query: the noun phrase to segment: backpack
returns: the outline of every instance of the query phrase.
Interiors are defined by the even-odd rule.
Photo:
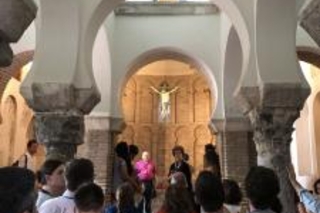
[[[18,167],[19,165],[19,160],[22,158],[20,158],[14,162],[11,166],[14,167]],[[24,156],[25,160],[23,168],[27,168],[27,160],[28,162],[27,156],[25,153]]]

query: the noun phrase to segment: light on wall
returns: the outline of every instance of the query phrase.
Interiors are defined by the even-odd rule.
[[[26,76],[31,69],[32,65],[33,65],[33,61],[31,61],[25,65],[21,68],[20,80],[23,81]]]

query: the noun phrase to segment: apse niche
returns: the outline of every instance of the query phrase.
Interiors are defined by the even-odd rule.
[[[176,145],[182,145],[189,156],[188,162],[193,167],[194,177],[203,167],[204,145],[208,143],[215,143],[215,137],[211,134],[208,124],[212,111],[213,100],[209,86],[204,76],[195,68],[186,63],[172,60],[160,60],[147,65],[138,70],[129,80],[123,89],[122,100],[122,108],[125,121],[127,126],[118,139],[118,141],[125,141],[130,144],[136,144],[140,150],[140,155],[142,151],[149,151],[156,166],[158,178],[166,177],[170,165],[174,160],[170,150]]]

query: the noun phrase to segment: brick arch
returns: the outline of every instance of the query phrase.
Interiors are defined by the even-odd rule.
[[[20,72],[22,67],[28,63],[33,60],[34,52],[35,51],[32,50],[28,51],[22,52],[14,56],[13,60],[11,65],[7,67],[0,68],[0,98],[2,98],[3,93],[8,83],[12,77],[17,79],[17,80],[21,81],[20,76]]]
[[[317,48],[305,46],[301,46],[297,47],[297,55],[299,59],[300,60],[304,61],[313,65],[319,68],[320,70],[320,48]]]

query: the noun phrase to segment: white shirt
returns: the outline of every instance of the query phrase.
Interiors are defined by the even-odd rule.
[[[224,207],[231,213],[240,213],[241,207],[238,205],[236,205],[224,204]]]
[[[42,204],[46,201],[50,199],[55,198],[51,195],[50,194],[50,193],[44,190],[40,189],[38,193],[38,197],[36,202],[36,206],[38,210]]]
[[[63,194],[63,195],[56,198],[51,199],[44,202],[40,207],[38,212],[41,213],[75,213],[74,193],[68,190],[66,190]]]
[[[33,157],[29,154],[31,153],[27,152],[25,154],[20,157],[18,167],[30,169],[29,170],[35,171],[35,165],[34,167]]]

